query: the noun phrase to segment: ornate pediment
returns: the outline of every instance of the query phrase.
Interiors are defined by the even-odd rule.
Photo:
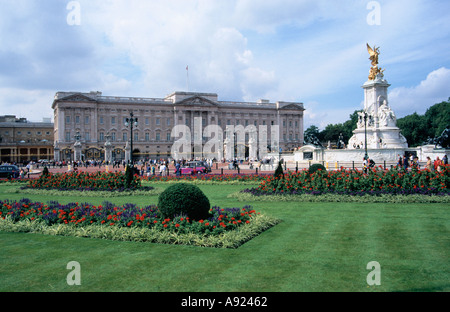
[[[304,110],[303,104],[297,103],[290,103],[292,104],[288,104],[283,106],[278,109],[282,110]]]
[[[175,104],[178,106],[178,105],[193,106],[213,107],[217,107],[218,105],[217,103],[208,99],[204,98],[200,96],[196,96],[188,98],[187,98]]]
[[[83,94],[77,93],[61,98],[62,99],[58,99],[58,101],[65,102],[96,102],[96,100],[89,97]]]

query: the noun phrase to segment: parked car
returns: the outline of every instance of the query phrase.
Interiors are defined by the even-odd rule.
[[[17,178],[19,175],[20,170],[19,169],[16,165],[0,165],[0,178]]]
[[[180,169],[181,174],[191,174],[204,173],[208,172],[208,170],[206,166],[201,163],[203,162],[197,161],[190,161],[192,162],[188,162],[181,168]]]

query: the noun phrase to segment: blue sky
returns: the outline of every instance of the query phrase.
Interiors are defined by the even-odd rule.
[[[389,102],[398,118],[416,112],[422,115],[431,105],[450,98],[450,0],[387,0],[381,1],[353,0],[276,0],[81,0],[77,1],[55,0],[0,0],[0,115],[11,114],[37,121],[54,116],[51,107],[54,94],[58,91],[102,91],[105,96],[163,97],[175,91],[183,91],[188,89],[186,66],[189,66],[189,91],[214,92],[224,101],[254,101],[261,99],[303,102],[305,106],[305,128],[313,124],[323,129],[327,124],[344,122],[353,111],[362,107],[363,93],[361,86],[366,81],[370,67],[366,44],[380,46],[380,67],[385,68],[385,78],[390,84]]]

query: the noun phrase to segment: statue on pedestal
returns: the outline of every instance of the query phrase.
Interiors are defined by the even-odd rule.
[[[367,43],[367,49],[370,56],[369,59],[371,60],[371,64],[372,66],[369,73],[369,80],[374,80],[379,76],[383,77],[384,68],[382,71],[378,66],[378,55],[380,54],[379,49],[379,47],[374,46],[373,50]]]
[[[382,127],[395,127],[396,125],[396,117],[394,113],[388,105],[386,100],[384,100],[382,105],[379,108],[378,116],[379,118],[379,125]]]

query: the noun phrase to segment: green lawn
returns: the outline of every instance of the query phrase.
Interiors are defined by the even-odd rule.
[[[282,219],[281,223],[236,249],[219,249],[188,246],[114,241],[44,235],[0,232],[0,291],[220,291],[244,292],[353,291],[450,291],[450,216],[448,204],[364,204],[352,203],[240,202],[226,196],[249,186],[229,185],[199,185],[213,204],[222,207],[241,207],[249,203],[259,212]],[[83,198],[32,196],[4,193],[13,186],[0,185],[0,199],[17,199],[28,197],[36,201],[56,200],[65,203],[76,201],[100,204],[105,200],[118,204],[133,202],[139,205],[156,204],[157,196],[112,197],[108,198],[90,197]],[[66,266],[69,261],[78,261],[81,266],[81,286],[69,286],[65,280],[69,271]],[[368,286],[366,276],[372,271],[365,268],[370,261],[378,261],[381,267],[381,286]],[[156,184],[162,189],[168,184]]]

